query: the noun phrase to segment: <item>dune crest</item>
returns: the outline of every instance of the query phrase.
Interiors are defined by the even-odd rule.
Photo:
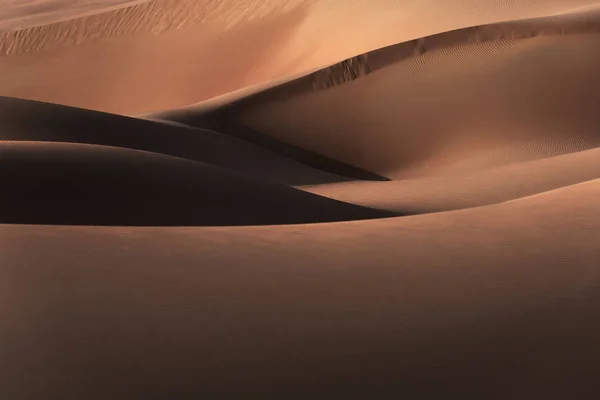
[[[428,175],[449,175],[471,170],[536,159],[595,147],[600,144],[595,128],[600,122],[591,108],[598,102],[600,83],[593,71],[600,67],[600,58],[595,56],[600,47],[598,15],[574,15],[454,32],[423,40],[421,44],[432,49],[415,55],[410,44],[379,50],[365,56],[371,72],[348,82],[315,91],[315,84],[322,71],[206,111],[193,106],[157,113],[149,116],[200,126],[212,119],[233,120],[272,137],[392,179],[402,179]]]
[[[341,2],[294,0],[257,2],[252,0],[189,1],[185,0],[155,0],[130,7],[34,28],[0,34],[0,87],[0,95],[38,100],[123,114],[136,114],[188,105],[241,88],[324,67],[375,49],[461,28],[507,21],[547,16],[578,7],[596,4],[591,0],[550,0],[535,2],[516,0],[497,1],[463,0],[416,2],[409,1],[379,0],[375,3],[354,0]]]
[[[310,223],[389,217],[396,213],[370,209],[325,198],[281,185],[265,182],[206,164],[148,152],[104,146],[69,143],[17,141],[1,141],[0,146],[0,169],[5,175],[0,185],[4,194],[0,202],[0,224],[22,224],[115,226],[226,226]]]
[[[594,399],[600,391],[600,245],[600,113],[600,15],[597,0],[153,0],[116,9],[117,0],[92,0],[82,9],[67,0],[22,0],[24,15],[15,15],[17,0],[0,4],[0,26],[59,18],[63,21],[0,33],[0,400],[104,399]]]

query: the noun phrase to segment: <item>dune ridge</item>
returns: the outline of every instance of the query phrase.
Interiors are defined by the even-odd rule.
[[[210,165],[158,154],[135,150],[96,145],[68,143],[17,141],[1,141],[0,146],[0,170],[4,174],[0,185],[4,194],[0,200],[0,223],[7,224],[159,226],[220,226],[309,223],[388,217],[396,214],[366,208],[325,198],[288,187],[255,179]]]
[[[294,82],[300,91],[307,87],[303,80],[310,81],[313,89],[325,89],[357,79],[379,69],[399,61],[424,54],[424,53],[467,43],[481,43],[491,41],[513,41],[544,36],[552,36],[594,34],[600,33],[600,13],[578,13],[549,17],[506,22],[494,24],[475,26],[437,34],[371,51],[336,64],[313,73]],[[285,87],[288,93],[294,89],[290,87]]]
[[[599,142],[595,127],[599,122],[592,111],[600,84],[592,72],[600,62],[595,55],[600,45],[599,35],[546,36],[506,42],[493,41],[442,48],[394,63],[350,82],[321,91],[314,91],[308,79],[302,86],[277,87],[213,110],[196,112],[193,107],[156,114],[151,117],[177,121],[190,125],[201,125],[209,118],[233,120],[272,137],[393,179],[401,179],[428,175],[451,174],[471,169],[545,157],[597,146]],[[525,143],[525,146],[511,147],[514,143]],[[452,95],[460,90],[460,96]]]
[[[313,0],[259,1],[153,0],[143,4],[13,32],[0,37],[0,47],[13,53],[0,56],[0,398],[9,400],[84,399],[491,399],[593,399],[600,390],[600,319],[600,212],[600,114],[600,14],[596,0]]]
[[[600,12],[579,12],[563,13],[547,17],[534,18],[475,26],[443,32],[409,41],[387,46],[355,56],[289,81],[280,83],[273,87],[267,83],[262,91],[259,84],[247,95],[243,94],[215,107],[207,107],[212,113],[220,108],[227,108],[249,99],[271,93],[284,94],[289,97],[313,89],[325,89],[363,77],[375,71],[405,60],[421,56],[427,52],[452,48],[457,46],[489,42],[512,43],[525,39],[549,36],[596,34],[600,33]],[[187,123],[193,122],[192,115],[184,115],[191,113],[203,115],[202,109],[214,100],[204,102],[170,110],[144,114],[140,117],[169,120]]]
[[[249,21],[255,18],[260,18],[270,13],[282,13],[302,4],[306,0],[284,0],[277,3],[269,2],[256,2],[249,0],[190,1],[182,0],[147,0],[133,2],[133,5],[124,6],[95,14],[39,26],[0,33],[0,56],[16,55],[43,50],[52,47],[80,44],[88,40],[147,32],[154,34],[160,34],[172,29],[180,29],[188,25],[217,23],[220,29],[228,29],[240,23]]]
[[[515,163],[454,176],[436,177],[426,177],[386,182],[347,182],[299,187],[300,189],[324,196],[351,203],[411,215],[477,207],[510,201],[570,186],[600,178],[600,166],[597,162],[600,152],[598,148],[532,161]]]
[[[479,25],[547,16],[578,7],[596,4],[591,0],[571,0],[568,5],[562,0],[546,0],[542,2],[525,2],[517,0],[489,3],[476,0],[414,2],[391,0],[378,0],[375,7],[364,1],[345,2],[288,0],[284,3],[223,0],[218,2],[171,0],[156,0],[110,12],[20,31],[4,33],[0,41],[4,54],[12,53],[0,58],[0,95],[25,98],[123,114],[137,114],[183,106],[245,87],[321,68],[375,49],[443,32]],[[238,68],[227,61],[235,56],[245,68]],[[165,63],[170,59],[177,59],[177,63]],[[187,65],[196,65],[197,69],[187,69]],[[151,96],[159,91],[163,96]],[[132,93],[147,93],[137,97]],[[211,79],[221,75],[224,79]]]
[[[27,100],[0,97],[0,139],[16,141],[39,141],[76,143],[104,145],[152,152],[189,159],[233,170],[240,173],[262,179],[289,185],[313,184],[348,180],[349,178],[335,174],[345,171],[344,165],[335,165],[328,169],[328,163],[320,163],[321,170],[299,162],[297,158],[286,157],[253,144],[215,131],[170,125],[122,116]]]

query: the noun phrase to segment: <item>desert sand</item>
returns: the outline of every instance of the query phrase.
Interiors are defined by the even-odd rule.
[[[585,0],[263,1],[250,0],[50,1],[9,1],[0,6],[0,396],[8,400],[67,399],[280,398],[287,399],[592,399],[598,394],[600,314],[600,115],[600,4]]]
[[[309,0],[154,0],[129,7],[47,25],[3,33],[0,39],[0,83],[3,95],[51,102],[123,114],[135,114],[187,105],[238,89],[322,67],[378,48],[457,29],[500,22],[547,16],[595,4],[595,0],[451,0],[401,1],[395,0],[353,1]]]
[[[65,0],[4,0],[0,6],[0,31],[12,31],[25,29],[65,21],[118,9],[132,6],[149,0],[85,0],[81,1]]]

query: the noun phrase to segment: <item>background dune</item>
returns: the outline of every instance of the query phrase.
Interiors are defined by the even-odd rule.
[[[181,126],[170,125],[144,120],[57,105],[18,99],[0,97],[0,140],[64,142],[105,145],[154,152],[194,160],[229,169],[245,175],[289,185],[313,184],[342,181],[350,179],[336,174],[346,172],[344,168],[329,164],[325,161],[318,163],[319,169],[310,166],[236,138],[218,132]],[[301,159],[312,157],[308,155]]]
[[[598,146],[600,138],[596,128],[600,123],[593,106],[599,101],[600,83],[594,71],[600,68],[600,36],[595,34],[569,34],[556,36],[542,36],[525,39],[503,39],[472,43],[465,41],[392,62],[360,78],[323,90],[316,90],[305,80],[290,83],[206,113],[191,107],[155,114],[155,118],[165,118],[194,125],[202,125],[206,119],[235,120],[265,134],[378,174],[396,179],[430,175],[449,175],[477,169],[556,155]]]
[[[125,114],[133,114],[187,105],[247,86],[328,65],[374,49],[454,29],[511,20],[545,16],[596,3],[591,0],[549,0],[537,2],[516,0],[395,1],[391,0],[337,2],[296,0],[259,2],[252,0],[191,1],[177,0],[156,0],[131,7],[20,31],[7,32],[0,36],[0,95],[26,98]]]

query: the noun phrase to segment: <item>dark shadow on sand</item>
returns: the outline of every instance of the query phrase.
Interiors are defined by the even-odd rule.
[[[222,113],[218,112],[207,115],[201,115],[195,116],[191,114],[176,120],[177,122],[197,127],[214,130],[233,137],[252,143],[281,155],[322,171],[326,171],[332,174],[345,177],[349,180],[384,181],[389,181],[389,178],[382,176],[311,151],[292,144],[281,141],[249,127],[229,116],[229,110],[227,109]]]
[[[154,152],[194,160],[229,169],[258,178],[292,186],[338,182],[352,180],[356,175],[339,163],[318,162],[324,158],[304,151],[297,157],[287,151],[277,152],[291,147],[283,144],[261,147],[263,141],[259,140],[243,131],[238,134],[229,131],[223,134],[207,129],[197,129],[65,106],[21,99],[0,97],[0,139],[11,140],[67,142],[106,145]],[[350,173],[344,177],[344,172]]]
[[[0,143],[0,223],[70,225],[149,226],[225,226],[299,224],[357,220],[389,217],[395,214],[337,201],[285,186],[252,178],[221,168],[179,158],[141,151],[94,145],[65,143],[16,141]]]

